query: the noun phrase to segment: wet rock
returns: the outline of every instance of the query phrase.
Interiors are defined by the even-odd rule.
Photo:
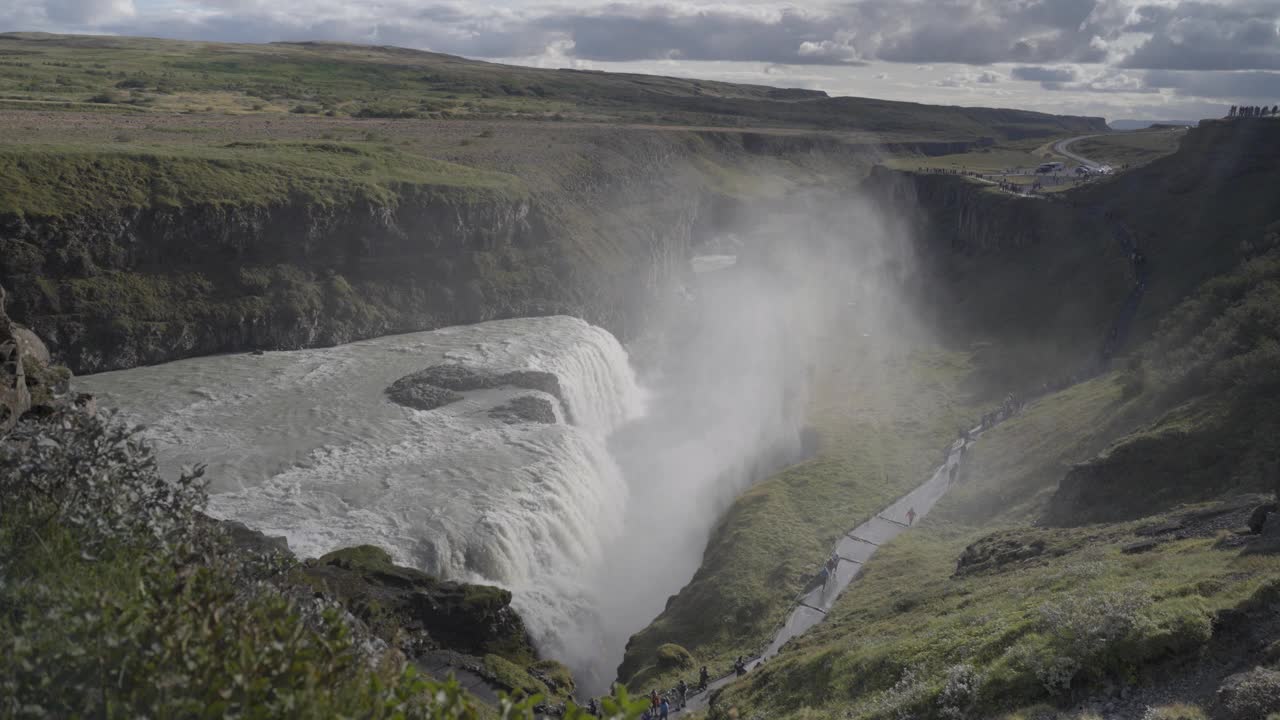
[[[410,408],[421,410],[432,410],[463,399],[462,395],[452,390],[437,386],[424,378],[421,372],[402,377],[384,391],[392,401]]]
[[[545,398],[534,396],[521,396],[513,399],[508,403],[491,409],[488,414],[492,418],[500,420],[508,424],[532,423],[555,424],[557,420],[554,407],[551,401]]]
[[[555,397],[563,403],[564,399],[558,378],[555,374],[543,371],[525,370],[501,373],[475,368],[458,363],[447,363],[430,367],[413,375],[421,381],[443,388],[459,392],[508,386],[545,392]]]
[[[472,367],[458,363],[447,363],[426,368],[399,379],[386,390],[393,401],[418,409],[430,410],[462,399],[461,392],[502,387],[515,387],[544,392],[556,398],[568,414],[559,380],[555,374],[543,371],[525,370],[500,373]],[[519,407],[503,406],[502,419],[509,422],[555,422],[553,408],[549,418],[540,403],[535,407],[534,398],[518,398],[508,405],[520,403]]]
[[[521,664],[532,661],[535,655],[523,621],[511,606],[511,592],[500,588],[443,581],[415,569],[395,565],[386,550],[366,545],[332,552],[299,568],[297,579],[342,604],[388,642],[397,642],[410,658],[441,648],[478,656],[493,654]]]
[[[1215,717],[1219,720],[1256,720],[1267,717],[1269,713],[1280,711],[1280,671],[1258,668],[1253,670],[1233,675],[1225,679],[1217,691]]]

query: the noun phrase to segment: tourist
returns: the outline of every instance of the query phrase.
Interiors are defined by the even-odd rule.
[[[679,702],[679,708],[682,710],[687,707],[687,700],[688,686],[683,677],[679,682],[677,687]]]
[[[744,675],[747,671],[745,662],[742,656],[738,656],[734,664],[734,668],[737,675]]]
[[[594,717],[599,717],[599,709],[596,698],[592,697],[589,701],[587,705],[587,710],[588,714]]]
[[[661,698],[660,709],[660,720],[668,720],[670,712],[670,705],[668,700],[665,695]]]
[[[909,526],[913,525],[916,516],[916,512],[913,507],[908,509],[906,515],[907,519],[907,523]]]
[[[651,709],[655,718],[656,718],[660,704],[660,697],[656,688],[651,691],[650,700]]]
[[[705,665],[700,668],[699,683],[700,689],[705,690],[709,684],[709,674],[708,669]]]

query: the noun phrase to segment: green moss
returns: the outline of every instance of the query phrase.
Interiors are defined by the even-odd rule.
[[[548,698],[553,696],[546,684],[534,677],[523,668],[507,659],[494,655],[486,655],[483,660],[484,668],[489,679],[498,685],[519,696],[530,697],[536,695]]]

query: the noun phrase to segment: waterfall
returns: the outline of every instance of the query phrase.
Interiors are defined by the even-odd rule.
[[[627,513],[628,487],[606,441],[616,429],[645,412],[646,399],[620,343],[608,332],[572,317],[505,320],[383,338],[324,349],[201,358],[83,378],[77,382],[130,421],[146,424],[164,472],[174,474],[183,464],[206,463],[213,486],[209,512],[285,538],[300,556],[314,556],[366,542],[386,548],[397,561],[448,579],[501,585],[509,589],[536,642],[548,656],[585,661],[598,655],[598,573]],[[509,425],[488,416],[488,411],[532,390],[501,388],[465,392],[465,399],[430,412],[411,410],[389,402],[382,391],[397,378],[442,362],[460,362],[495,371],[536,370],[555,373],[572,423]]]

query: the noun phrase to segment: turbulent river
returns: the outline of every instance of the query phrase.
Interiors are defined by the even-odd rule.
[[[621,528],[629,491],[605,441],[617,427],[644,414],[645,398],[623,348],[609,332],[568,316],[509,320],[388,337],[327,349],[206,357],[79,378],[78,389],[96,394],[104,406],[118,408],[125,420],[142,424],[157,447],[162,469],[172,476],[184,465],[205,464],[212,483],[210,512],[286,538],[299,555],[309,556],[367,542],[389,549],[398,561],[450,579],[495,583],[510,588],[538,643],[552,654],[579,654],[599,624],[593,578],[599,577],[605,549]],[[509,425],[489,417],[486,411],[530,390],[497,389],[468,392],[464,400],[433,411],[416,411],[389,402],[383,389],[402,376],[444,361],[497,370],[534,369],[556,373],[575,425],[528,423]]]

